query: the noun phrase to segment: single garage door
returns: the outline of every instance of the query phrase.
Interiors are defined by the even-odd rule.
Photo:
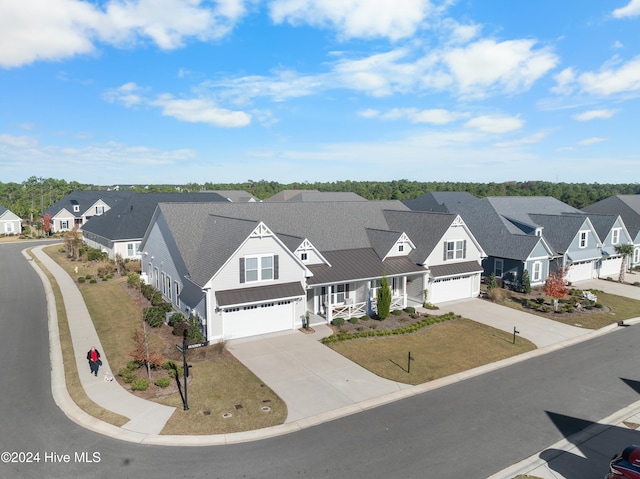
[[[438,279],[434,280],[431,287],[430,301],[433,303],[438,303],[462,299],[470,298],[472,295],[473,276],[461,276],[457,277],[454,277]]]
[[[277,301],[236,308],[231,308],[223,312],[223,338],[227,340],[293,329],[294,325],[294,301]]]
[[[616,257],[612,258],[602,258],[599,273],[599,277],[605,278],[609,276],[617,278],[619,274],[622,261],[622,257]]]
[[[594,275],[594,264],[592,260],[587,262],[575,263],[571,264],[568,270],[567,275],[567,280],[572,282],[590,279],[593,279]]]

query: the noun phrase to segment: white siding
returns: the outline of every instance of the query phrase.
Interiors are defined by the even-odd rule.
[[[481,259],[481,255],[475,243],[467,232],[464,226],[460,225],[455,225],[450,227],[426,260],[426,264],[430,266],[446,264],[450,264],[456,262],[479,261]],[[466,240],[466,254],[465,258],[446,261],[443,260],[443,255],[444,243],[448,241],[454,241],[456,240]]]

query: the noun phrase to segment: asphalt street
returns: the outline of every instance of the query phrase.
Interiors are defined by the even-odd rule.
[[[250,443],[210,447],[160,447],[121,442],[89,431],[70,421],[54,404],[51,393],[46,306],[41,281],[20,253],[28,243],[0,244],[0,360],[3,384],[0,394],[0,452],[15,453],[16,462],[0,463],[0,478],[223,478],[419,478],[448,478],[483,479],[539,451],[640,399],[640,347],[640,326],[627,327],[564,349],[404,400],[287,435]],[[590,468],[593,478],[602,479],[607,465],[594,463]],[[606,458],[616,452],[618,444],[602,445]],[[567,479],[591,479],[583,473]]]

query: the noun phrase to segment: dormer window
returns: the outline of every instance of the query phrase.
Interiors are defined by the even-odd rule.
[[[73,211],[75,212],[79,212],[80,210],[80,209],[79,205],[74,205],[73,207]]]
[[[97,206],[95,207],[96,215],[100,215],[104,213],[104,206]]]
[[[304,262],[308,260],[308,253],[306,252],[302,252],[300,255],[300,260]]]
[[[403,252],[404,250],[404,246],[403,244],[399,244],[398,246],[398,250],[399,252]]]

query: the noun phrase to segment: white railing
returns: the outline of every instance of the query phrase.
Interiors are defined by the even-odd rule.
[[[362,316],[367,314],[367,302],[361,302],[357,303],[348,304],[340,305],[332,305],[332,318],[341,318],[348,319],[355,316]]]
[[[403,309],[403,297],[401,296],[396,296],[392,298],[390,306],[390,310],[393,311],[395,309]],[[377,299],[372,299],[371,302],[371,306],[372,310],[377,312]]]

